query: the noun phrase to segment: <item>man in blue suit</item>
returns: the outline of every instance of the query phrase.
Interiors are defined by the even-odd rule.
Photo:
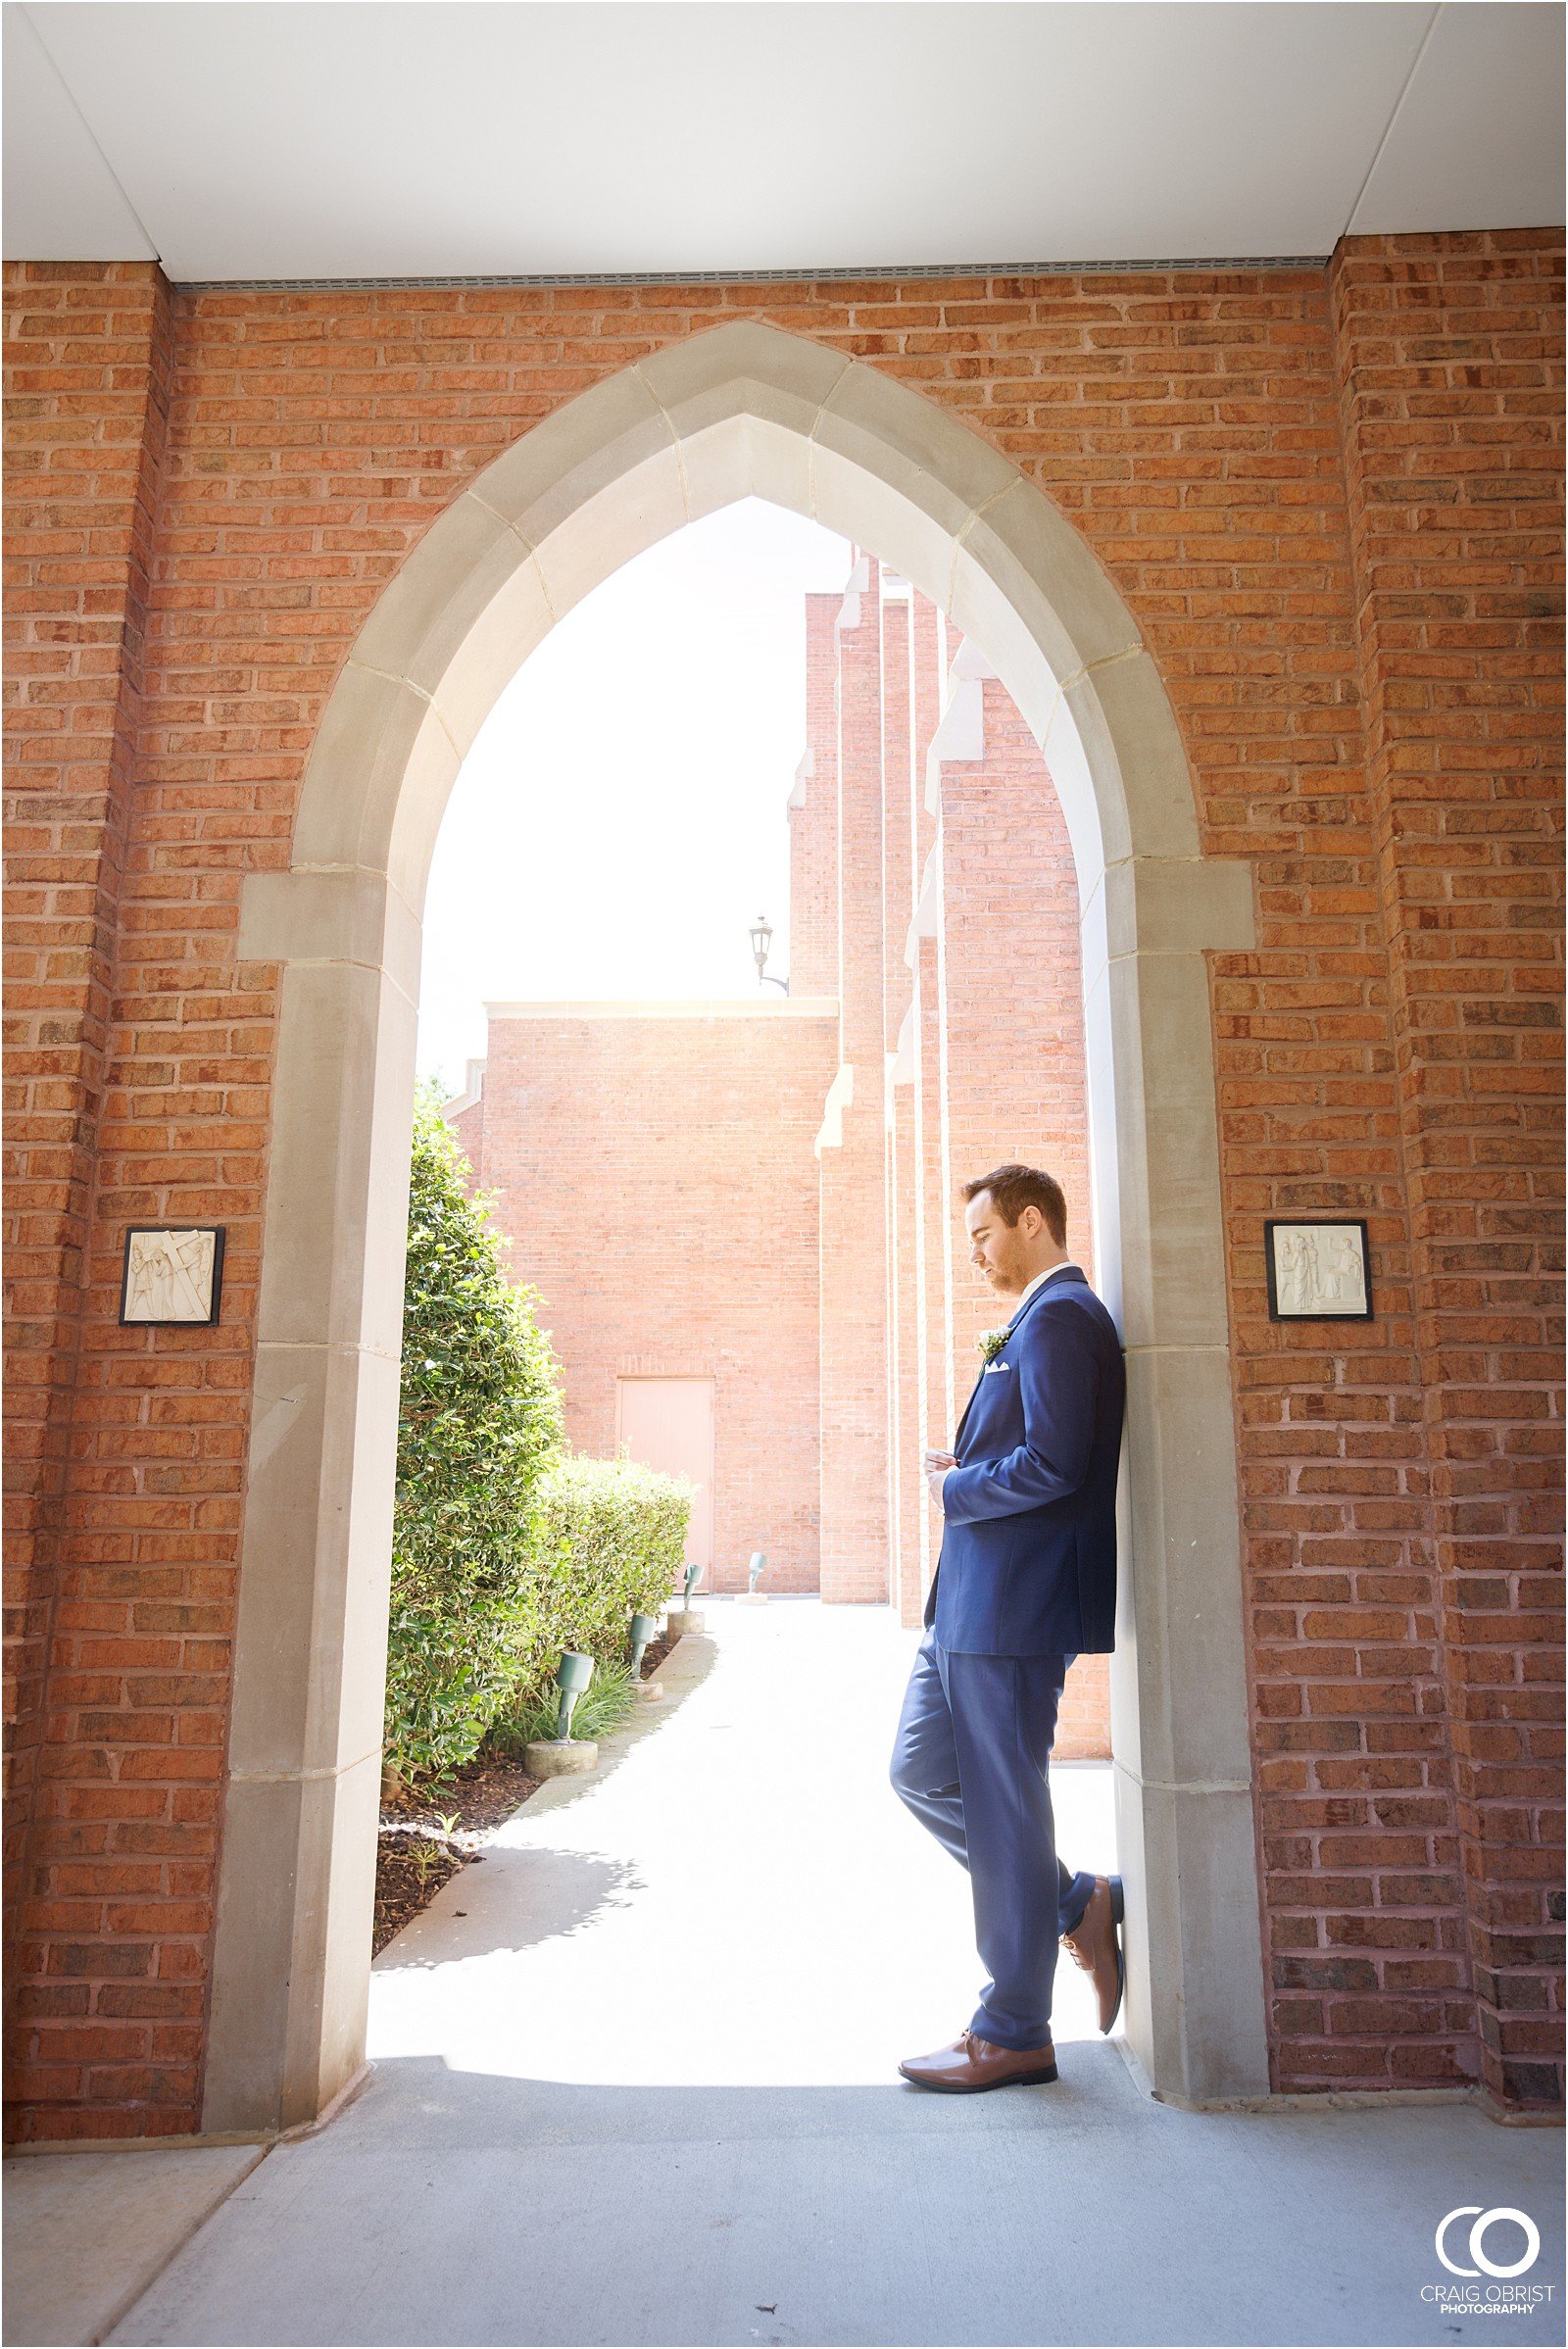
[[[902,2075],[922,2087],[957,2094],[1056,2078],[1050,2011],[1058,1937],[1095,1981],[1102,2031],[1114,2023],[1123,1987],[1120,1880],[1070,1871],[1057,1858],[1047,1770],[1061,1688],[1074,1655],[1111,1649],[1115,1605],[1115,1494],[1126,1392],[1121,1345],[1110,1315],[1066,1253],[1065,1197],[1051,1174],[1010,1162],[963,1188],[971,1257],[997,1295],[1011,1301],[1011,1320],[982,1343],[983,1365],[951,1452],[926,1454],[927,1485],[945,1519],[941,1553],[896,1740],[891,1776],[898,1794],[970,1874],[978,1950],[990,1977],[971,2024],[953,2045],[900,2064]]]

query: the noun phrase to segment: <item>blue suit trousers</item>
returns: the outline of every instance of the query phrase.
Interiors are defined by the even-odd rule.
[[[1048,1769],[1061,1691],[1072,1657],[1055,1653],[1016,1656],[948,1651],[928,1631],[918,1649],[903,1707],[890,1773],[894,1787],[910,1810],[970,1874],[978,1953],[990,1977],[968,2029],[995,2045],[1015,2049],[1039,2048],[1051,2039],[1052,1997],[1058,1936],[1080,1923],[1095,1885],[1093,1874],[1071,1872],[1057,1857]]]

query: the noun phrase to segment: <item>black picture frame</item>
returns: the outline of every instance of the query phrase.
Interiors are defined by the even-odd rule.
[[[1338,1321],[1368,1322],[1375,1318],[1367,1221],[1363,1218],[1300,1215],[1266,1219],[1264,1225],[1266,1280],[1270,1320],[1276,1322]],[[1364,1307],[1326,1308],[1303,1311],[1281,1307],[1275,1233],[1280,1230],[1349,1231],[1358,1234],[1362,1282],[1366,1301]]]
[[[192,1329],[216,1326],[220,1321],[226,1227],[161,1224],[127,1227],[124,1234],[119,1314],[120,1326],[139,1328],[170,1328]],[[210,1310],[205,1320],[177,1317],[159,1319],[128,1315],[131,1243],[138,1236],[177,1231],[210,1233],[214,1243]]]

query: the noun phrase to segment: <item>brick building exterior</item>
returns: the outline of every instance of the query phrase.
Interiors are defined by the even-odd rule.
[[[812,1591],[818,1579],[817,1165],[812,1149],[838,1055],[834,1003],[774,997],[758,1003],[490,1005],[488,1053],[477,1101],[447,1110],[483,1189],[497,1193],[497,1222],[509,1239],[511,1272],[540,1290],[540,1318],[563,1364],[567,1439],[582,1450],[611,1455],[627,1434],[620,1405],[627,1381],[711,1382],[711,1553],[704,1588],[744,1590],[750,1552],[768,1552],[768,1590]],[[606,1254],[605,1230],[620,1235]]]
[[[792,996],[719,1004],[489,1005],[489,1052],[448,1113],[508,1238],[514,1274],[538,1288],[564,1376],[568,1437],[583,1449],[609,1451],[624,1439],[622,1394],[628,1381],[710,1381],[712,1484],[712,1590],[741,1590],[753,1549],[768,1553],[768,1590],[895,1604],[915,1624],[935,1566],[936,1522],[919,1473],[922,1450],[948,1443],[976,1372],[975,1338],[1000,1312],[963,1253],[957,1186],[1006,1157],[1051,1165],[1077,1208],[1072,1249],[1093,1274],[1077,882],[1062,813],[1040,751],[1001,683],[929,602],[866,555],[857,561],[845,593],[808,599],[808,743],[790,799]],[[1109,1754],[1105,1660],[1083,1658],[1065,1690],[1057,1749],[1067,1759]],[[616,1211],[627,1223],[625,1258],[584,1248],[582,1211]]]
[[[566,402],[711,326],[756,318],[910,390],[1049,500],[1134,618],[1181,730],[1203,855],[1250,861],[1256,945],[1208,959],[1248,1643],[1249,1716],[1272,2084],[1283,2091],[1478,2083],[1512,2106],[1558,2097],[1561,2011],[1559,1391],[1560,233],[1539,230],[1348,239],[1327,266],[651,286],[181,291],[150,265],[9,264],[10,1282],[7,1888],[13,2129],[33,2139],[191,2131],[202,2115],[240,1583],[283,966],[240,952],[244,884],[287,871],[306,765],[351,646],[413,551],[486,465]],[[1267,1318],[1261,1219],[1311,1210],[1367,1217],[1377,1315],[1369,1324],[1291,1327]],[[222,1222],[227,1227],[224,1310],[214,1328],[124,1330],[116,1315],[126,1224]],[[848,1060],[874,1077],[844,1108],[843,1166],[874,1194],[882,1159],[887,958],[840,1003]],[[867,1338],[821,1407],[831,1432],[886,1374]],[[869,855],[840,901],[857,934],[880,901]],[[894,1125],[941,1114],[929,1055]],[[915,1277],[941,1279],[940,1219],[929,1199]],[[843,1479],[822,1542],[881,1538],[853,1520]],[[846,740],[882,722],[871,687],[845,699]],[[900,1348],[900,1404],[919,1413],[919,1374]]]

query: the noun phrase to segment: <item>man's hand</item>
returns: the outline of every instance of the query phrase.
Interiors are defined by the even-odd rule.
[[[943,1486],[947,1473],[957,1465],[956,1455],[950,1452],[927,1450],[923,1458],[923,1471],[930,1497],[934,1504],[941,1510]]]

